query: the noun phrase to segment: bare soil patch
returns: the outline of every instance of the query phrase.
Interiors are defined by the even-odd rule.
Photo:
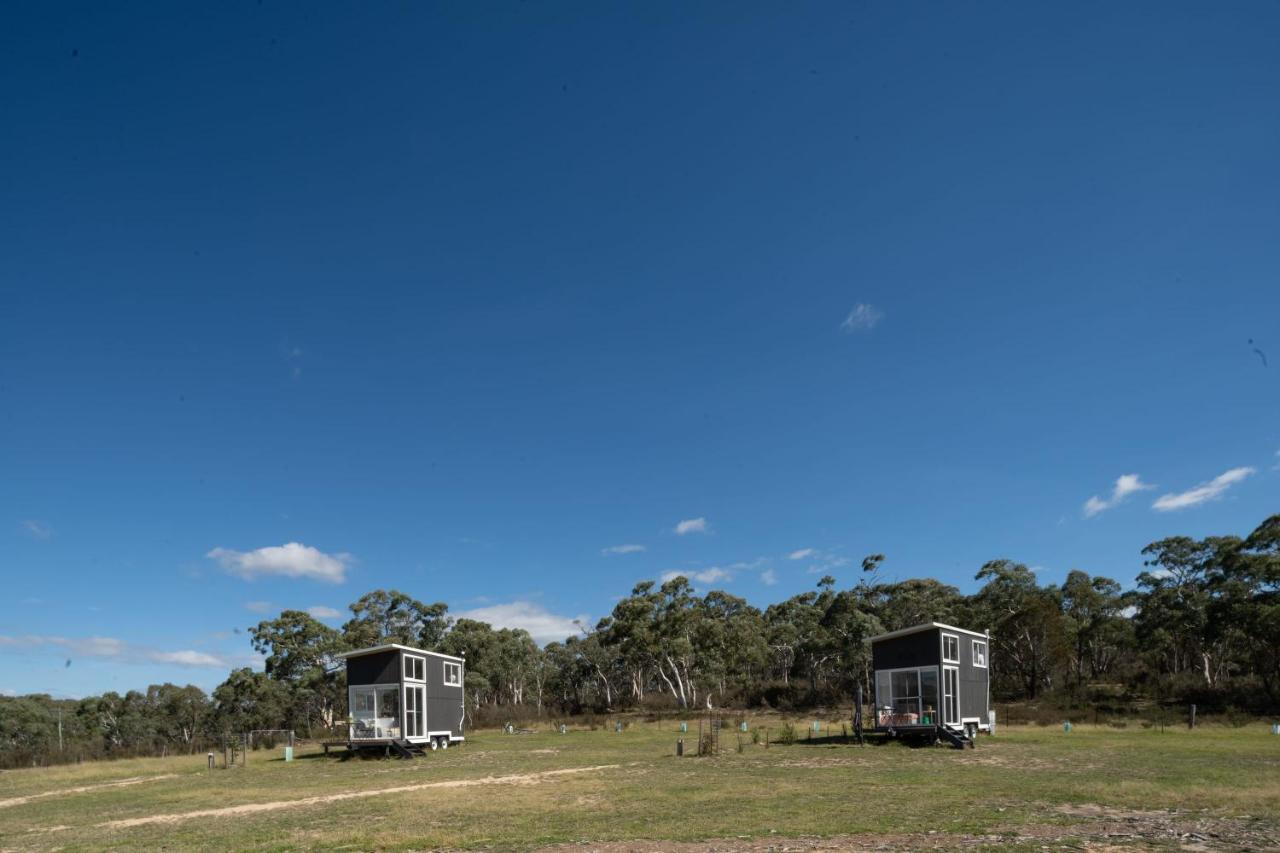
[[[170,824],[194,819],[210,817],[239,816],[359,798],[374,797],[430,789],[463,788],[498,784],[533,785],[558,777],[619,768],[619,764],[612,764],[554,770],[535,773],[485,777],[481,778],[421,783],[392,787],[343,792],[297,799],[266,802],[178,813],[162,814],[109,821],[97,824],[95,828],[112,829],[124,829],[151,824]]]
[[[71,795],[109,788],[129,786],[147,782],[175,778],[177,774],[164,774],[152,776],[135,777],[104,783],[55,790],[0,800],[0,808],[6,808],[25,804],[35,800],[44,798]]]

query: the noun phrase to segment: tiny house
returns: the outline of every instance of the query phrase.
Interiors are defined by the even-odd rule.
[[[397,644],[387,644],[341,654],[346,669],[350,715],[348,747],[354,749],[379,746],[396,748],[400,752],[410,749],[440,749],[463,740],[465,659]]]
[[[870,639],[875,696],[875,730],[886,734],[904,736],[936,734],[958,745],[971,745],[977,732],[990,730],[989,685],[990,635],[935,622],[931,622],[875,636]]]

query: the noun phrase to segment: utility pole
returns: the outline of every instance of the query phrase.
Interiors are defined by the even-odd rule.
[[[62,708],[59,706],[58,713],[58,727],[59,749],[60,754],[63,750],[63,735],[62,712]]]

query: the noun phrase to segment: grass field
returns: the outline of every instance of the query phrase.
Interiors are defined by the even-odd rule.
[[[252,753],[247,768],[206,771],[204,754],[0,773],[0,849],[152,848],[519,848],[588,842],[588,849],[682,850],[715,839],[714,849],[801,849],[876,846],[890,848],[1013,845],[1029,847],[1154,845],[1203,849],[1280,848],[1280,739],[1260,724],[1244,728],[1146,729],[1005,727],[971,751],[805,741],[765,748],[726,729],[717,757],[674,757],[677,723],[635,724],[622,733],[606,730],[508,735],[495,731],[473,732],[467,745],[414,761],[327,758],[306,750],[291,764],[280,760],[281,750]],[[776,738],[778,719],[749,720],[770,727]]]

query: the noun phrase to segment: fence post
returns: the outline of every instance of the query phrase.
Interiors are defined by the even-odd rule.
[[[1197,708],[1195,703],[1190,705],[1188,724],[1189,722],[1189,729],[1194,729],[1196,724],[1196,714]]]

